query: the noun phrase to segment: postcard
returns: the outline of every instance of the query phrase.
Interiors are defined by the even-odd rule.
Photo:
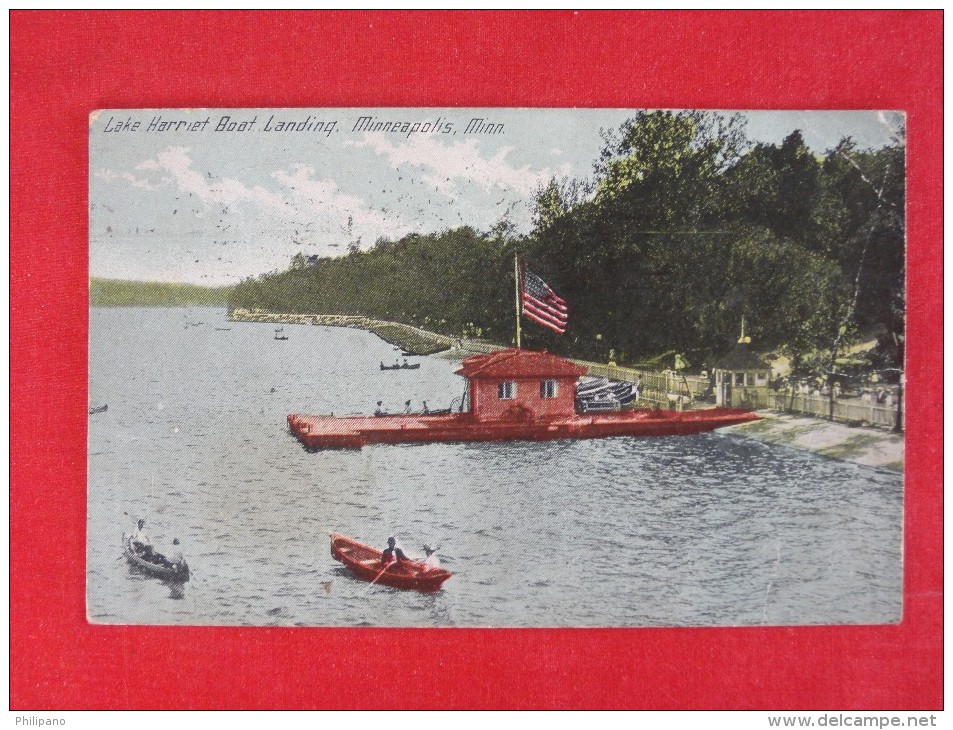
[[[89,381],[87,618],[96,624],[342,627],[690,627],[894,624],[902,619],[905,278],[905,116],[895,111],[764,111],[683,109],[295,108],[97,110],[89,120]]]

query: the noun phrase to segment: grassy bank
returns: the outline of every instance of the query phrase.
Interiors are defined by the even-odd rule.
[[[231,291],[231,287],[206,287],[192,284],[168,282],[150,282],[97,278],[91,277],[89,282],[90,292],[90,307],[116,307],[129,306],[152,307],[208,306],[226,306]]]

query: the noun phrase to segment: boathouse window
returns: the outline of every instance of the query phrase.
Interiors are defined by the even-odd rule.
[[[499,383],[498,390],[498,395],[499,399],[511,399],[515,398],[516,392],[516,383],[513,381],[503,381]]]
[[[557,384],[555,380],[549,379],[551,380],[544,380],[540,382],[540,397],[545,399],[548,398],[555,398],[557,395]]]
[[[745,373],[735,373],[735,381],[734,386],[745,386]]]

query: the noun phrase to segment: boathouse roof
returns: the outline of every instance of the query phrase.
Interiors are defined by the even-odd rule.
[[[750,350],[749,345],[745,342],[738,342],[731,351],[716,362],[714,366],[716,369],[733,371],[752,370],[762,370],[769,369],[770,365]]]
[[[461,368],[456,373],[468,378],[575,378],[585,374],[588,369],[570,361],[547,352],[512,348],[485,355],[476,355],[465,359]]]

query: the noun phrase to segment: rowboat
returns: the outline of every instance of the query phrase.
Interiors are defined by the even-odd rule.
[[[396,588],[424,592],[434,592],[440,589],[442,584],[453,575],[448,571],[430,566],[425,563],[409,560],[384,561],[383,551],[362,544],[338,533],[331,533],[331,553],[333,558],[342,563],[357,577],[368,582],[385,585]]]
[[[582,381],[577,384],[576,391],[577,396],[582,396],[589,393],[595,393],[609,388],[609,379],[606,377],[599,377]]]
[[[380,363],[380,370],[399,370],[403,369],[412,370],[420,368],[420,363],[408,364],[407,363],[401,364],[396,364],[392,366],[385,365],[382,363]]]
[[[131,535],[124,535],[123,542],[123,550],[128,562],[138,569],[143,572],[171,583],[184,583],[190,580],[190,569],[185,561],[175,567],[170,563],[160,553],[153,553],[149,559],[133,547]]]
[[[103,406],[97,407],[93,407],[89,408],[89,415],[103,413],[108,410],[108,404],[104,404]]]
[[[637,387],[634,383],[622,381],[614,384],[610,387],[611,394],[620,401],[620,405],[626,405],[636,398],[637,392]]]

